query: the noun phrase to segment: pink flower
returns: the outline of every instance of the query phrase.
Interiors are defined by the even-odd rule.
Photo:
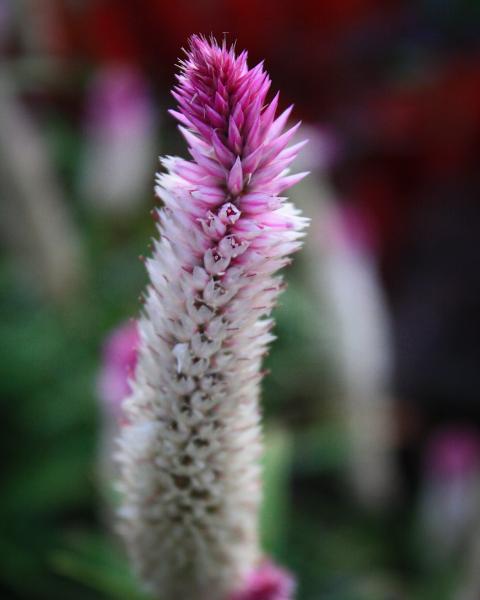
[[[119,64],[105,66],[99,69],[89,85],[86,107],[86,150],[84,158],[82,176],[80,180],[82,194],[95,210],[108,211],[114,214],[116,219],[135,210],[146,196],[146,189],[151,179],[152,160],[157,133],[156,119],[151,92],[143,74],[132,66]]]
[[[476,429],[466,426],[449,425],[434,432],[426,446],[424,474],[420,496],[420,513],[428,543],[434,558],[444,560],[465,551],[466,544],[477,526],[480,495],[480,435]]]
[[[467,477],[471,472],[480,470],[480,435],[476,430],[468,427],[450,426],[436,432],[429,440],[426,453],[426,472],[432,477],[445,480],[449,479]]]
[[[270,562],[264,562],[249,575],[242,590],[235,593],[231,596],[230,600],[292,600],[295,589],[295,581],[293,577],[290,573]]]
[[[270,313],[283,286],[281,278],[273,274],[289,262],[289,255],[300,248],[306,219],[280,194],[302,178],[304,174],[290,175],[288,167],[304,142],[287,147],[298,125],[284,132],[291,107],[275,118],[279,94],[268,104],[265,99],[271,83],[261,64],[249,70],[245,51],[236,57],[234,49],[193,35],[173,93],[180,110],[172,111],[188,144],[192,160],[169,156],[161,161],[167,172],[159,174],[156,190],[164,205],[157,211],[160,239],[155,242],[152,258],[146,261],[150,281],[141,318],[139,356],[132,393],[124,404],[128,422],[119,441],[122,491],[121,527],[134,567],[148,591],[163,600],[224,600],[245,581],[261,560],[257,526],[261,494],[260,471],[261,440],[259,398],[262,358],[272,340]]]
[[[110,333],[105,342],[102,354],[102,364],[98,382],[98,394],[108,414],[120,421],[122,412],[122,403],[131,391],[129,382],[129,378],[133,376],[137,360],[138,330],[136,321],[130,321],[123,324]]]
[[[134,68],[128,65],[108,66],[98,71],[91,84],[86,108],[87,126],[89,132],[93,134],[99,131],[113,135],[133,129],[143,128],[152,126],[153,109],[151,95],[143,75]]]

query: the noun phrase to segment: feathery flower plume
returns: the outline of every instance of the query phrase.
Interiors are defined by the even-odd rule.
[[[139,325],[140,339],[138,361],[131,395],[124,403],[127,422],[122,431],[119,454],[123,500],[120,525],[135,569],[147,588],[161,600],[224,600],[242,586],[261,561],[257,530],[257,517],[261,494],[259,460],[261,449],[258,400],[262,357],[272,339],[270,313],[283,284],[280,277],[272,275],[289,262],[288,255],[299,249],[306,221],[281,194],[307,173],[289,175],[288,167],[304,142],[288,148],[287,144],[299,125],[283,132],[292,107],[275,118],[279,94],[266,105],[270,81],[261,64],[249,70],[245,51],[236,56],[234,48],[193,35],[173,93],[180,110],[172,111],[188,144],[192,161],[170,156],[161,161],[167,172],[159,174],[157,192],[164,206],[156,212],[160,237],[154,244],[153,256],[146,262],[150,280]]]

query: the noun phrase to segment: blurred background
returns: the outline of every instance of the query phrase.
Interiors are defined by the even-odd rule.
[[[476,600],[480,598],[480,179],[480,4],[474,0],[261,0],[122,0],[0,0],[0,370],[1,452],[0,597],[7,599],[141,599],[112,529],[111,448],[127,374],[134,364],[131,319],[139,313],[146,276],[142,260],[153,232],[153,180],[159,154],[186,154],[168,109],[175,105],[169,95],[180,50],[192,32],[223,35],[249,51],[251,65],[264,58],[284,107],[293,101],[309,142],[297,166],[313,172],[291,195],[312,220],[306,245],[287,274],[289,285],[276,312],[276,340],[266,363],[271,372],[263,386],[267,446],[262,534],[265,550],[299,576],[299,600]]]

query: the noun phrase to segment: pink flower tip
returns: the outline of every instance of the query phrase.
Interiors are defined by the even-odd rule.
[[[291,573],[269,561],[265,561],[247,577],[244,588],[234,593],[228,600],[292,600],[296,586],[295,579]]]

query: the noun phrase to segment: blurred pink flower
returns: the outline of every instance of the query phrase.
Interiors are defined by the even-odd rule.
[[[445,479],[467,476],[472,472],[480,469],[480,434],[470,428],[450,427],[439,431],[432,436],[427,447],[425,463],[426,470],[430,477]]]
[[[292,574],[269,561],[266,561],[251,573],[247,580],[243,589],[233,594],[229,600],[292,600],[296,585]]]
[[[393,359],[390,316],[387,302],[383,292],[375,256],[375,236],[369,221],[363,212],[353,206],[326,197],[312,220],[314,229],[313,242],[312,270],[319,300],[324,304],[332,329],[332,342],[330,350],[340,391],[341,410],[348,435],[349,455],[347,476],[359,501],[371,509],[388,504],[395,494],[396,482],[393,451],[394,419],[390,390]]]
[[[127,130],[131,128],[150,126],[153,112],[153,104],[146,80],[138,70],[130,66],[126,65],[104,68],[97,73],[91,84],[87,104],[87,126],[92,133],[97,132],[99,129],[113,133]]]
[[[98,381],[98,393],[107,413],[118,421],[122,420],[122,402],[131,393],[129,378],[133,376],[137,360],[138,330],[136,321],[130,321],[121,325],[109,334],[104,344],[102,356],[102,364]]]
[[[157,130],[153,98],[144,75],[138,70],[128,65],[111,65],[99,69],[91,83],[88,92],[86,110],[86,146],[83,170],[81,180],[82,194],[96,209],[113,211],[117,218],[120,213],[127,214],[136,209],[145,197],[153,162]]]
[[[427,445],[425,456],[423,484],[420,496],[420,514],[433,558],[445,560],[455,554],[464,552],[466,540],[470,538],[478,520],[480,493],[480,435],[478,431],[470,427],[449,426],[439,430],[432,435]]]

